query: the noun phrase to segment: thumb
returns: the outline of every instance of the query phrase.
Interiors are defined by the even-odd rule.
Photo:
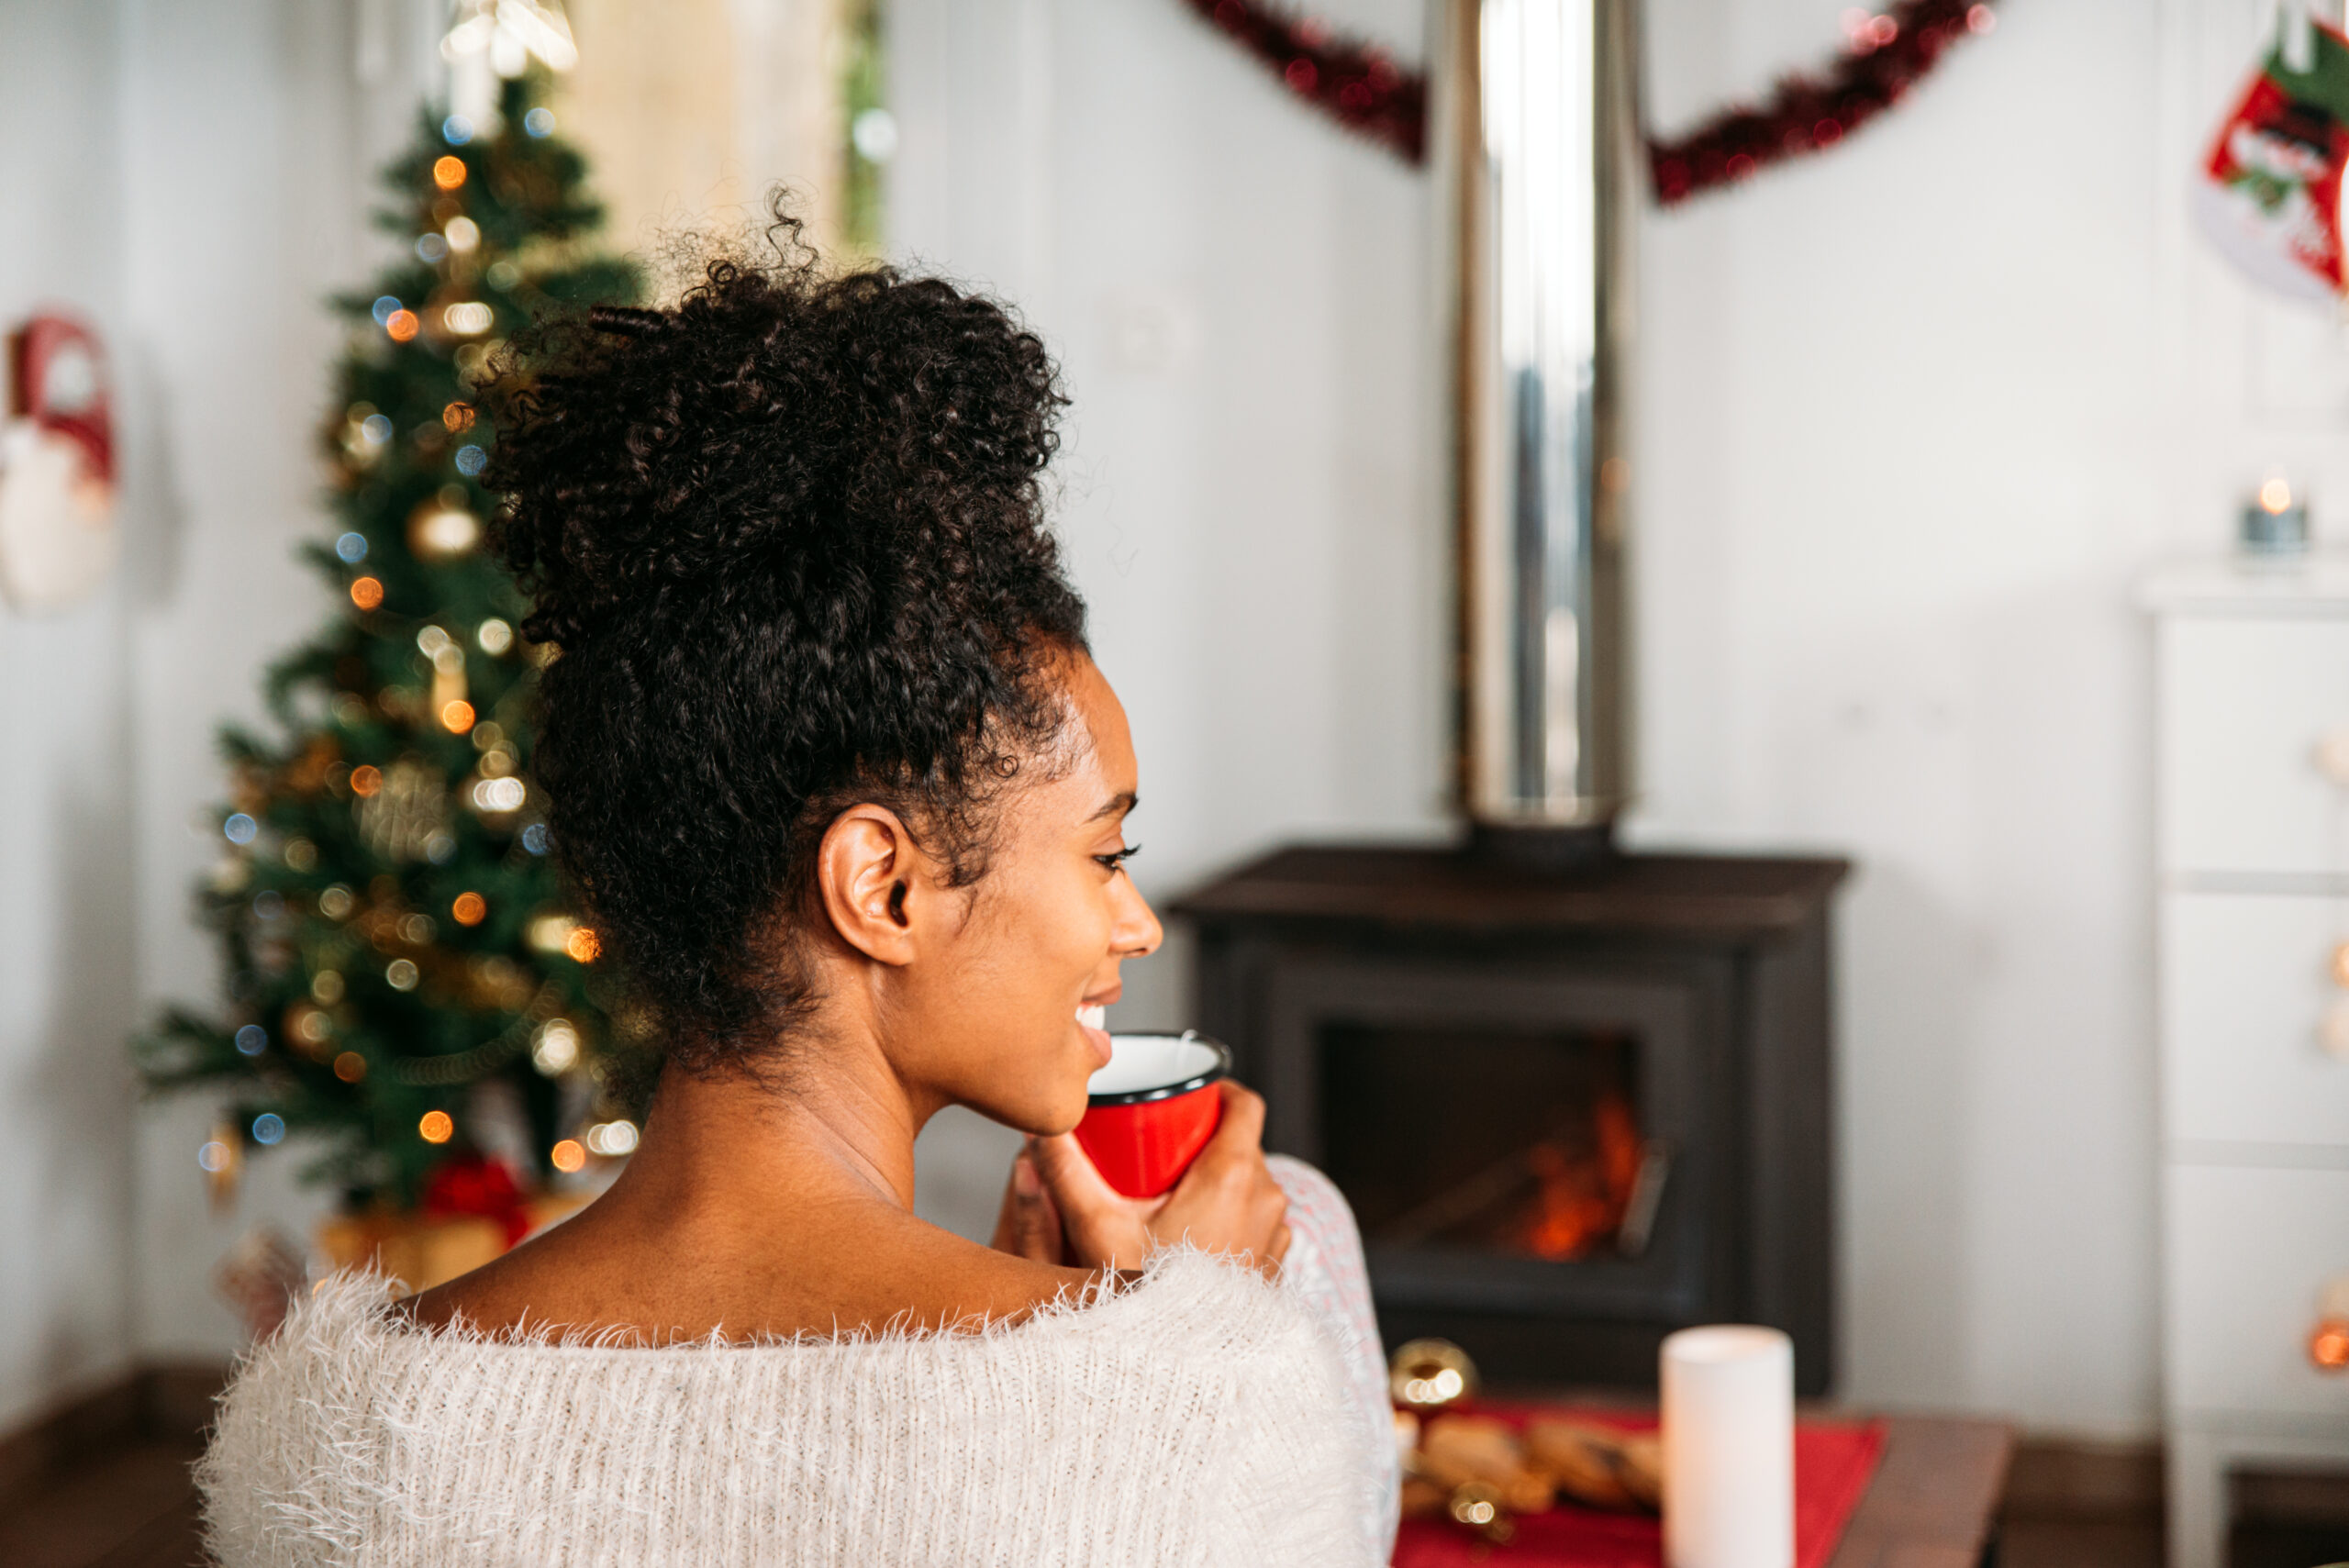
[[[1108,1184],[1072,1133],[1033,1140],[1030,1148],[1045,1189],[1058,1207],[1069,1240],[1082,1262],[1119,1267],[1138,1261],[1148,1250],[1148,1232],[1130,1202]]]
[[[1104,1179],[1073,1133],[1030,1139],[1030,1151],[1045,1188],[1066,1213],[1095,1212],[1124,1201]]]

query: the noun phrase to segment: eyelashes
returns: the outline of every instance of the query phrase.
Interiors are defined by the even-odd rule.
[[[1140,852],[1142,846],[1136,844],[1122,848],[1117,851],[1092,857],[1103,867],[1113,873],[1121,869],[1125,862]]]

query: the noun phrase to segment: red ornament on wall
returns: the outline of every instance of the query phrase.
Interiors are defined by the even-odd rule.
[[[115,526],[116,465],[110,397],[103,352],[94,330],[61,313],[33,317],[8,339],[7,412],[0,429],[0,595],[18,610],[36,613],[62,609],[86,595],[110,571],[119,551]]]

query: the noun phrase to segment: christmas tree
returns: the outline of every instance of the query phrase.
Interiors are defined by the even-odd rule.
[[[337,528],[304,551],[341,597],[332,623],[269,669],[263,688],[280,736],[224,728],[233,800],[217,814],[225,853],[198,898],[225,951],[228,1017],[173,1009],[135,1051],[150,1089],[224,1089],[233,1121],[200,1155],[214,1173],[241,1159],[244,1146],[315,1134],[325,1154],[306,1173],[340,1184],[351,1204],[409,1208],[451,1180],[478,1186],[492,1162],[524,1186],[633,1145],[614,1072],[645,1032],[600,961],[596,935],[566,909],[548,857],[541,800],[529,782],[532,678],[546,653],[518,635],[528,604],[482,546],[492,499],[477,484],[494,438],[473,401],[505,339],[541,314],[634,298],[634,269],[590,249],[602,212],[585,192],[584,161],[559,139],[535,75],[507,82],[491,124],[426,115],[417,142],[384,172],[394,201],[378,217],[405,245],[369,292],[333,302],[352,325],[324,437]]]

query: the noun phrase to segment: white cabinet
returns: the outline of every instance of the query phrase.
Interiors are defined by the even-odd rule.
[[[2157,924],[2164,1208],[2165,1401],[2170,1473],[2171,1568],[2219,1568],[2223,1562],[2227,1471],[2247,1465],[2349,1464],[2349,1374],[2318,1370],[2307,1349],[2330,1281],[2349,1278],[2349,558],[2321,557],[2288,568],[2221,562],[2163,572],[2145,585],[2156,620]]]

